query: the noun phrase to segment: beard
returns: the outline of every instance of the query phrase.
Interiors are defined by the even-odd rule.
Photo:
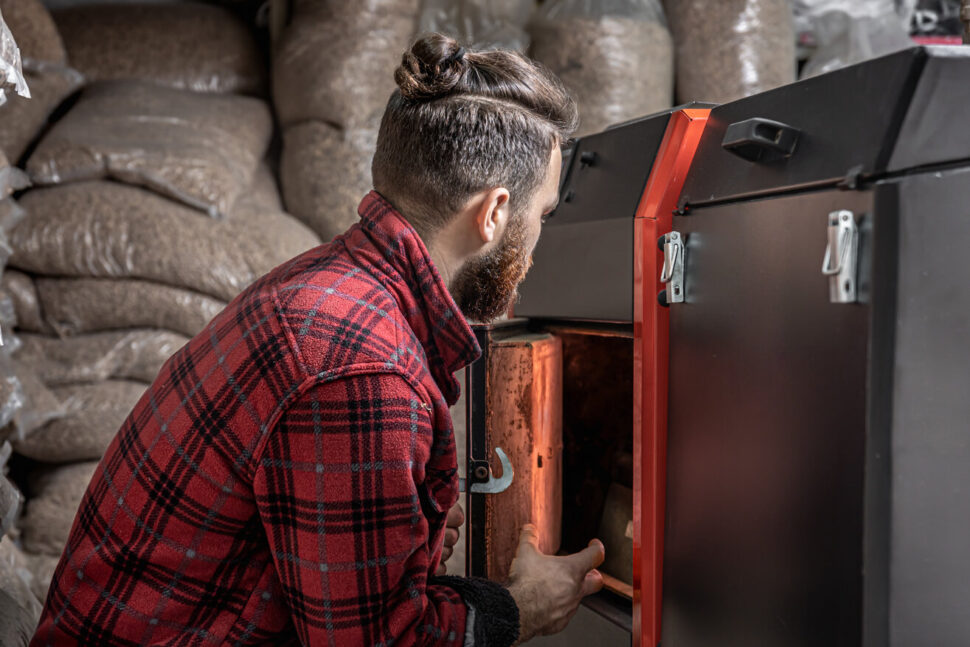
[[[518,296],[518,287],[531,265],[531,255],[526,242],[525,217],[513,217],[510,221],[497,247],[486,254],[468,261],[454,278],[449,290],[466,318],[476,322],[487,323],[508,312]]]

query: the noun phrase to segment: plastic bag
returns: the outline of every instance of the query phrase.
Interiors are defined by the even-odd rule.
[[[23,97],[29,98],[30,94],[23,72],[20,51],[1,13],[0,14],[0,107],[6,102],[9,93],[15,93]]]
[[[265,92],[266,76],[260,53],[249,27],[228,9],[196,3],[172,3],[160,4],[142,3],[138,4],[101,4],[73,7],[55,11],[54,18],[61,33],[71,64],[91,80],[141,79],[192,91],[255,94]]]
[[[67,542],[78,507],[98,466],[98,460],[62,466],[33,473],[30,481],[31,489],[37,494],[29,500],[21,523],[23,548],[28,552],[60,557]]]
[[[418,33],[435,32],[446,34],[475,49],[490,49],[499,48],[527,52],[530,40],[526,25],[536,5],[535,0],[505,0],[500,2],[488,0],[422,0]]]
[[[48,463],[59,463],[75,461],[100,459],[109,444],[146,390],[147,385],[140,382],[117,380],[108,380],[91,384],[51,387],[52,391],[65,406],[65,414],[13,443],[14,448],[19,454]]]
[[[57,65],[43,64],[27,64],[26,76],[31,92],[31,99],[16,96],[8,97],[8,102],[0,107],[0,147],[12,162],[18,162],[31,144],[45,128],[49,118],[61,104],[83,84],[83,77],[73,69]]]
[[[24,189],[30,186],[29,177],[20,169],[16,167],[10,166],[0,149],[0,202],[6,202],[6,200],[13,192]],[[4,216],[15,216],[17,209],[14,205],[8,203],[1,213]]]
[[[318,1],[296,4],[291,23],[282,36],[273,60],[273,89],[274,101],[281,124],[287,126],[306,120],[320,120],[345,128],[376,128],[390,96],[396,87],[393,75],[414,35],[418,12],[418,0],[370,0],[366,2]]]
[[[92,332],[145,327],[153,327],[173,331],[190,337],[199,333],[220,312],[226,307],[226,303],[205,295],[180,288],[146,281],[123,279],[78,278],[72,279],[37,278],[35,282],[40,306],[46,320],[58,335],[65,337]]]
[[[40,380],[29,365],[14,358],[13,363],[15,373],[22,386],[23,392],[23,406],[15,413],[10,438],[11,442],[18,442],[28,437],[31,433],[63,415],[65,411],[63,404],[51,390],[45,385]]]
[[[43,607],[32,591],[33,576],[28,566],[28,560],[19,548],[15,545],[10,537],[3,537],[0,532],[0,591],[6,594],[19,606],[26,623],[34,623],[27,628],[35,626],[40,617]],[[0,614],[0,625],[6,625],[10,619]],[[0,490],[3,490],[5,478],[0,475]],[[4,646],[19,644],[1,641]],[[6,627],[2,631],[6,631],[10,629]],[[29,640],[30,633],[26,636]]]
[[[15,227],[9,238],[14,251],[10,265],[35,274],[72,277],[138,278],[196,291],[227,302],[259,277],[285,261],[319,244],[319,239],[310,229],[288,214],[266,208],[264,203],[244,196],[230,217],[220,221],[198,216],[197,212],[138,188],[110,182],[90,182],[29,191],[19,200],[32,216]]]
[[[365,195],[372,189],[371,162],[376,148],[377,132],[372,130],[342,130],[321,122],[312,121],[287,128],[284,134],[284,144],[281,162],[281,181],[286,209],[316,232],[322,240],[329,241],[358,221],[357,207]]]
[[[816,49],[802,70],[802,78],[808,78],[913,46],[905,25],[899,14],[894,0],[811,0],[807,4],[814,31]]]
[[[669,108],[673,97],[673,46],[659,0],[612,0],[601,2],[590,0],[549,0],[543,4],[530,25],[533,58],[543,63],[561,78],[577,102],[581,121],[579,135],[601,131],[610,125]]]
[[[44,333],[53,333],[52,329],[44,322],[40,309],[35,285],[32,278],[26,274],[9,268],[4,271],[0,280],[0,287],[13,303],[17,328],[24,331]]]
[[[702,101],[724,103],[769,90],[794,81],[796,72],[795,39],[791,5],[789,0],[664,0],[676,46],[677,64],[677,102]]]
[[[19,47],[23,61],[41,61],[64,65],[67,59],[63,42],[49,11],[40,0],[0,0],[0,10]]]
[[[14,367],[7,357],[0,356],[0,428],[6,427],[11,421],[24,404],[24,392],[23,387],[15,372]]]
[[[273,125],[268,106],[258,99],[228,95],[206,94],[168,88],[145,82],[114,81],[99,83],[86,89],[73,109],[51,129],[28,160],[27,171],[37,184],[57,184],[110,177],[120,181],[147,187],[218,217],[228,214],[238,198],[251,184],[256,170],[269,144]]]
[[[165,361],[190,339],[186,336],[165,330],[149,329],[134,329],[82,335],[67,339],[34,334],[21,334],[21,348],[17,356],[20,361],[31,365],[41,379],[50,386],[57,386],[113,379],[126,379],[149,383],[154,381]]]

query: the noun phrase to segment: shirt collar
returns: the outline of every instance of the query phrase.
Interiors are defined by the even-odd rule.
[[[362,201],[358,209],[362,228],[383,256],[380,268],[386,285],[396,296],[402,312],[424,348],[432,375],[450,406],[457,400],[460,389],[454,373],[477,359],[481,354],[481,349],[469,325],[450,294],[420,237],[411,225],[385,198],[375,191],[371,191]]]

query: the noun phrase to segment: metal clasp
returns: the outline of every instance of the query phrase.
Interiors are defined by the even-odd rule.
[[[828,241],[822,266],[822,274],[829,277],[830,285],[830,302],[835,303],[855,303],[857,299],[857,271],[859,232],[853,212],[846,210],[830,212],[828,219]]]
[[[667,303],[683,303],[685,299],[684,279],[685,249],[683,242],[683,238],[679,232],[673,231],[662,237],[664,260],[660,281],[668,286],[664,291]]]
[[[500,447],[496,447],[495,452],[499,459],[502,469],[501,477],[493,477],[488,461],[470,461],[469,469],[470,477],[467,481],[463,478],[459,479],[459,491],[466,491],[466,485],[472,493],[487,494],[496,494],[505,491],[513,483],[514,475],[512,466],[505,452]]]

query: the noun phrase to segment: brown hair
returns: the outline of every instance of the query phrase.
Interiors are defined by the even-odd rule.
[[[470,196],[482,190],[502,186],[510,191],[510,206],[513,212],[527,204],[545,177],[552,148],[562,144],[578,126],[577,106],[560,81],[541,65],[513,51],[466,52],[456,41],[438,33],[422,36],[403,57],[394,75],[399,88],[392,94],[382,120],[372,170],[375,189],[397,207],[424,237],[450,220]]]

